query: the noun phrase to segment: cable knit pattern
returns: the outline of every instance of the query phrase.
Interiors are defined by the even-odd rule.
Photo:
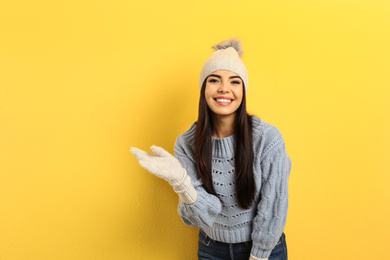
[[[238,243],[253,240],[252,255],[259,258],[268,258],[283,232],[286,221],[288,205],[288,179],[291,167],[291,161],[287,155],[284,142],[280,131],[275,127],[252,115],[253,125],[253,146],[255,155],[253,168],[255,173],[256,191],[255,203],[248,209],[243,209],[239,206],[236,195],[234,153],[235,135],[220,139],[212,137],[213,150],[212,167],[213,184],[218,197],[206,192],[196,171],[196,166],[194,156],[194,137],[196,125],[192,125],[189,130],[179,136],[175,144],[175,156],[186,170],[198,194],[198,200],[193,204],[188,205],[179,200],[178,212],[183,221],[187,225],[200,228],[212,239],[227,243]]]

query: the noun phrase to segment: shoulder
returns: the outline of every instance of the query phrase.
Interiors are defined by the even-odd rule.
[[[255,151],[260,152],[260,150],[262,155],[266,155],[279,146],[284,145],[284,142],[282,134],[278,128],[272,124],[268,123],[261,119],[256,116],[252,116],[253,134],[253,139]]]
[[[188,130],[178,136],[176,140],[174,148],[175,152],[175,155],[193,155],[194,153],[195,137],[195,133],[196,125],[197,124],[193,123]]]
[[[279,139],[283,139],[280,130],[275,126],[261,119],[256,116],[252,116],[252,120],[253,130],[254,139],[264,139],[268,140]]]

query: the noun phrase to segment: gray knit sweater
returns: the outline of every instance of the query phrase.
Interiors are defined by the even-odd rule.
[[[288,179],[291,167],[291,161],[286,152],[285,145],[280,131],[275,127],[252,115],[253,126],[254,170],[256,186],[256,198],[251,208],[243,209],[239,206],[236,196],[234,154],[234,135],[224,138],[212,138],[212,175],[214,187],[218,196],[212,195],[205,191],[201,180],[197,174],[194,153],[194,138],[196,125],[194,124],[184,133],[177,138],[175,145],[175,156],[186,170],[191,179],[194,186],[198,193],[198,199],[194,204],[188,205],[179,200],[178,211],[180,216],[185,224],[194,227],[201,228],[212,239],[227,243],[238,243],[253,240],[252,255],[261,258],[269,257],[283,231],[286,221],[288,206]]]

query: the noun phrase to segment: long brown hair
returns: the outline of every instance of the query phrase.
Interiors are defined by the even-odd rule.
[[[250,207],[255,197],[255,185],[253,169],[253,162],[254,158],[253,149],[253,133],[252,120],[246,109],[246,98],[244,84],[243,86],[244,95],[240,107],[236,110],[235,129],[235,173],[236,191],[239,204],[241,207],[246,209]],[[195,155],[197,171],[207,192],[217,196],[212,181],[212,133],[214,125],[211,116],[211,112],[206,102],[205,95],[207,77],[203,83],[199,102],[198,119],[196,124],[195,139]]]

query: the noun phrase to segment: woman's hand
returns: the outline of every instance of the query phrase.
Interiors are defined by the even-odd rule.
[[[178,193],[180,198],[184,203],[188,204],[192,204],[196,202],[197,198],[197,193],[195,189],[191,183],[191,180],[186,171],[181,165],[179,161],[171,154],[160,147],[155,146],[151,146],[150,150],[151,149],[155,155],[152,155],[144,151],[134,147],[130,147],[130,152],[138,159],[140,165],[151,173],[169,182],[173,187],[176,193]]]
[[[152,155],[144,151],[134,147],[130,147],[130,152],[139,160],[139,164],[144,168],[153,174],[165,180],[170,182],[179,180],[183,178],[183,174],[186,174],[184,169],[178,160],[168,152],[163,149],[163,148],[155,146],[151,146],[150,148],[155,155]]]

